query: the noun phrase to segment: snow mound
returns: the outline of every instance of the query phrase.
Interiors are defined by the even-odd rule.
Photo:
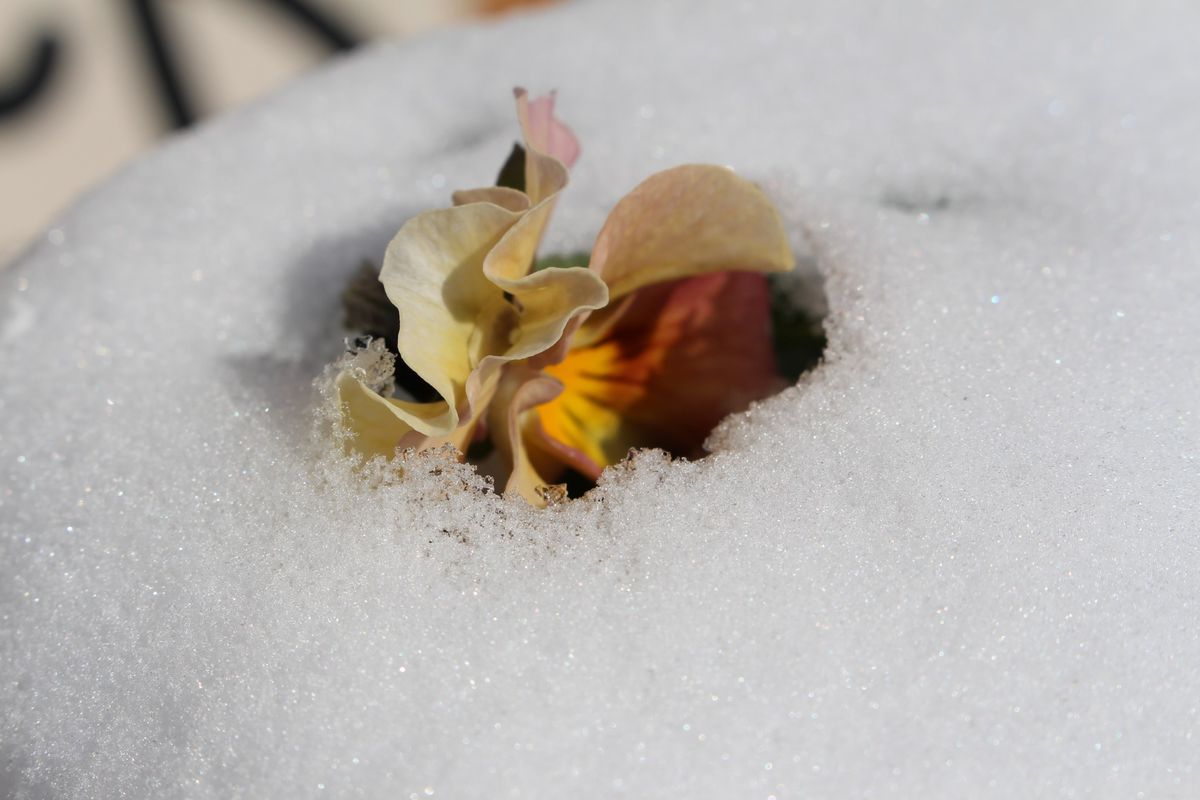
[[[372,50],[319,72],[270,100],[172,142],[81,202],[0,283],[0,793],[20,797],[846,797],[1193,796],[1200,794],[1198,581],[1200,334],[1200,167],[1195,4],[856,4],[786,0],[742,4],[672,1],[575,4],[547,14]],[[337,294],[363,258],[376,258],[402,220],[490,177],[514,140],[510,88],[560,89],[559,108],[586,148],[553,226],[551,250],[587,246],[611,205],[645,175],[683,161],[727,163],[764,186],[823,275],[829,304],[827,361],[795,387],[722,425],[705,461],[668,463],[652,452],[609,472],[592,496],[540,513],[497,497],[468,469],[431,456],[411,462],[406,476],[346,469],[314,418],[314,380],[342,349]]]

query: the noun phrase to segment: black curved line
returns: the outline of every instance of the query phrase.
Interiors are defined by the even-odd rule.
[[[23,111],[44,93],[56,73],[61,60],[62,47],[58,37],[48,31],[39,35],[30,60],[27,65],[12,84],[0,87],[0,120]]]
[[[196,121],[198,113],[183,73],[175,57],[175,48],[161,14],[161,0],[128,0],[136,27],[151,63],[151,70],[172,126],[176,128],[186,128]],[[303,0],[269,0],[282,11],[286,12],[335,50],[347,50],[358,46],[360,40],[332,16],[318,10]]]
[[[196,120],[195,107],[184,85],[179,68],[172,55],[170,44],[155,0],[128,0],[139,33],[151,62],[152,71],[172,126],[176,128],[186,128]]]
[[[340,51],[353,49],[360,44],[361,39],[330,15],[319,10],[303,0],[271,0],[282,10],[288,12],[299,22],[303,24],[334,49]]]

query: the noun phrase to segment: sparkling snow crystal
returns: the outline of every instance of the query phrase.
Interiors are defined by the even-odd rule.
[[[265,102],[180,138],[82,200],[25,259],[0,274],[0,796],[65,798],[384,797],[1183,797],[1200,795],[1200,607],[1200,418],[1200,152],[1196,5],[1116,3],[704,3],[597,2],[376,49],[329,67]],[[796,387],[727,420],[713,435],[708,459],[673,463],[650,451],[607,472],[592,495],[541,512],[496,496],[471,469],[432,455],[408,460],[402,480],[386,467],[348,468],[322,419],[314,381],[343,348],[338,295],[364,258],[377,260],[401,221],[490,176],[513,144],[509,89],[559,90],[559,107],[586,145],[547,249],[586,248],[611,205],[646,174],[680,162],[726,163],[762,186],[781,209],[795,247],[826,279],[828,357]]]

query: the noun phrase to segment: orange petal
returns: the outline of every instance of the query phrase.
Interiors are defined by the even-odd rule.
[[[595,242],[590,265],[608,284],[613,302],[643,286],[725,270],[768,272],[789,271],[794,265],[794,259],[778,211],[758,187],[723,167],[711,165],[685,165],[654,174],[622,199],[610,214]]]
[[[599,468],[620,461],[631,447],[662,447],[678,455],[701,455],[704,438],[721,419],[782,388],[784,382],[778,377],[770,334],[769,294],[765,276],[754,273],[722,272],[651,286],[636,293],[621,316],[597,343],[570,351],[561,363],[545,367],[545,372],[559,379],[566,387],[561,395],[537,409],[546,436],[586,457],[567,462],[586,473],[588,460]]]

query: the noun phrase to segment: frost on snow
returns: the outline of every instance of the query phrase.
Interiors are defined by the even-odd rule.
[[[224,118],[142,160],[66,214],[42,244],[0,278],[0,796],[35,797],[409,797],[1188,796],[1198,794],[1198,608],[1200,269],[1194,6],[1059,3],[1018,10],[929,3],[860,10],[838,2],[695,3],[599,2],[371,51],[328,68],[251,110]],[[828,359],[793,388],[722,424],[704,461],[669,463],[651,452],[606,473],[592,496],[539,513],[497,497],[470,469],[428,456],[400,480],[386,470],[348,470],[315,417],[314,379],[341,349],[338,295],[363,258],[376,259],[399,223],[491,171],[512,144],[508,88],[560,89],[561,111],[587,143],[546,249],[567,252],[590,242],[607,210],[645,174],[683,161],[727,163],[763,186],[781,209],[796,248],[826,277]]]

